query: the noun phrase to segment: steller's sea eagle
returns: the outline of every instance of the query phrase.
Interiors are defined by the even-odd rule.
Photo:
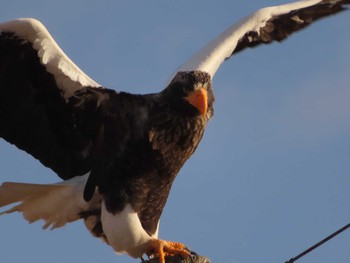
[[[41,23],[33,18],[18,19],[0,24],[0,137],[30,154],[55,172],[63,181],[56,184],[32,184],[5,182],[0,186],[0,207],[19,202],[15,206],[1,213],[22,212],[25,219],[31,222],[41,219],[45,221],[44,228],[56,228],[83,218],[87,228],[94,236],[102,239],[118,253],[126,253],[132,257],[141,257],[145,254],[159,257],[161,263],[165,262],[164,256],[178,254],[184,257],[191,255],[189,249],[183,244],[158,239],[159,221],[174,179],[185,162],[195,151],[203,135],[207,123],[213,115],[214,98],[211,81],[220,65],[234,54],[246,48],[283,40],[292,33],[307,26],[320,18],[340,12],[349,4],[350,0],[307,0],[261,9],[233,25],[203,48],[179,68],[161,92],[153,94],[137,95],[107,89],[84,74],[64,53]]]

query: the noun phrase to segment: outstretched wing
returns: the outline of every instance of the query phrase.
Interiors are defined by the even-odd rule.
[[[337,13],[345,9],[346,5],[350,4],[350,0],[305,0],[289,4],[264,8],[248,16],[238,23],[233,25],[205,46],[180,67],[177,71],[198,70],[207,72],[213,77],[220,66],[224,61],[228,59],[234,54],[249,47],[254,47],[260,44],[268,44],[274,41],[282,41],[291,34],[309,25],[313,22],[323,17]]]
[[[81,133],[82,125],[93,125],[90,122],[85,122],[79,114],[79,110],[85,107],[84,112],[88,113],[88,102],[79,98],[79,92],[102,93],[107,91],[81,71],[62,51],[46,29],[39,21],[32,19],[20,19],[0,24],[0,136],[9,142],[26,151],[56,172],[62,179],[67,179],[76,175],[86,173],[89,169],[88,165],[94,134]],[[76,110],[73,114],[71,109],[74,103]],[[97,127],[92,128],[96,134]],[[81,125],[76,125],[79,120]]]

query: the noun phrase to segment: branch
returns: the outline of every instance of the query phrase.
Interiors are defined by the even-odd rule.
[[[185,259],[181,258],[183,257],[177,256],[166,257],[166,263],[210,263],[210,260],[207,258],[203,256],[200,256],[196,255]],[[157,258],[153,258],[155,259],[146,260],[141,263],[159,263],[159,259]]]

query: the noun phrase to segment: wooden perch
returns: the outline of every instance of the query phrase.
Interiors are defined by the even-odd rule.
[[[210,263],[210,260],[207,258],[203,256],[194,255],[196,256],[192,256],[192,258],[183,259],[182,257],[178,256],[166,257],[166,263]],[[159,259],[157,258],[153,258],[155,259],[146,260],[141,263],[159,263]]]

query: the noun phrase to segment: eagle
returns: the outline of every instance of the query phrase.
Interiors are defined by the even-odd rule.
[[[134,258],[141,258],[145,255],[159,258],[160,263],[165,263],[165,257],[170,255],[191,256],[191,251],[182,243],[158,239],[159,221],[173,182],[182,167],[195,151],[203,136],[207,124],[214,114],[214,99],[212,79],[223,62],[244,49],[283,40],[293,33],[319,19],[345,10],[350,0],[306,0],[283,5],[263,8],[234,24],[198,51],[175,72],[160,92],[143,95],[111,90],[96,82],[84,73],[60,48],[42,23],[32,18],[22,18],[0,24],[0,137],[36,158],[45,166],[53,170],[62,180],[55,184],[39,184],[4,182],[0,187],[0,208],[14,203],[14,206],[2,212],[1,215],[20,211],[28,222],[44,220],[44,228],[59,228],[68,223],[82,219],[89,232],[110,246],[118,253],[125,253]]]

